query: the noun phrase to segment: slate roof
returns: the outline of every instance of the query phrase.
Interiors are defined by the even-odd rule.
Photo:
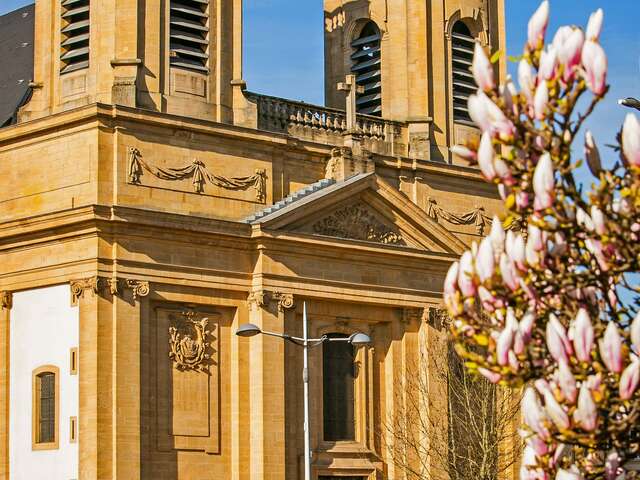
[[[34,19],[35,8],[33,4],[0,16],[0,127],[13,123],[17,109],[28,100],[30,92],[29,83],[33,80],[34,52]]]

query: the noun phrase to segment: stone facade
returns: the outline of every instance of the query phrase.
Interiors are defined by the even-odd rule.
[[[60,76],[58,59],[59,2],[36,0],[35,89],[17,124],[0,131],[0,359],[0,480],[18,479],[9,462],[9,351],[26,345],[10,345],[11,293],[69,283],[70,301],[79,308],[79,348],[78,479],[170,479],[296,480],[302,478],[302,357],[297,348],[266,335],[243,340],[233,332],[248,321],[266,330],[300,335],[303,301],[309,310],[311,334],[367,332],[374,344],[358,350],[355,395],[355,442],[325,442],[322,433],[322,350],[311,353],[313,478],[321,475],[354,476],[374,480],[404,478],[390,461],[382,425],[403,400],[402,380],[422,366],[429,374],[436,399],[446,391],[428,365],[417,365],[419,349],[442,353],[445,332],[431,313],[440,307],[443,278],[451,262],[473,241],[480,239],[501,202],[475,169],[452,163],[447,148],[461,135],[449,116],[446,21],[457,16],[474,19],[481,41],[495,50],[504,46],[502,1],[456,0],[425,2],[325,1],[327,40],[327,89],[330,108],[307,106],[246,92],[241,69],[241,0],[210,1],[211,63],[208,73],[188,82],[168,63],[164,2],[131,0],[91,3],[92,36],[89,69]],[[370,15],[384,25],[385,118],[358,117],[354,131],[344,128],[345,114],[335,84],[345,74],[343,37]],[[204,94],[175,86],[205,84]],[[444,399],[433,408],[447,408]]]

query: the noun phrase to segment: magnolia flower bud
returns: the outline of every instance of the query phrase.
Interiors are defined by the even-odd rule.
[[[635,349],[636,353],[640,354],[640,312],[638,312],[633,321],[630,328],[630,337],[632,344]]]
[[[551,391],[547,391],[544,395],[545,405],[545,411],[549,417],[560,431],[563,431],[568,429],[570,425],[570,421],[568,416],[562,407],[556,400],[553,395]]]
[[[622,134],[622,149],[624,157],[629,164],[635,167],[640,167],[640,123],[635,115],[630,113],[626,116],[623,127]]]
[[[444,287],[444,292],[447,294],[454,294],[457,290],[457,280],[459,269],[459,264],[460,263],[456,262],[451,265],[445,278]]]
[[[579,225],[584,227],[587,231],[592,232],[595,230],[595,226],[591,218],[582,208],[578,207],[576,211],[576,220]]]
[[[552,45],[548,50],[544,50],[541,55],[540,66],[538,72],[538,79],[540,83],[544,83],[544,81],[553,78],[555,73],[557,62],[557,51]]]
[[[606,90],[606,84],[608,65],[606,54],[600,45],[592,40],[585,42],[582,52],[582,62],[586,76],[585,80],[590,90],[596,95],[603,95]]]
[[[519,269],[524,271],[526,267],[525,263],[526,259],[526,251],[524,239],[521,234],[515,234],[511,231],[508,231],[505,244],[507,255],[515,264]]]
[[[494,216],[492,222],[491,230],[489,236],[494,251],[496,255],[500,255],[504,250],[504,246],[506,235],[504,229],[500,220],[498,216]]]
[[[558,33],[554,39],[554,45],[557,50],[558,62],[564,67],[563,78],[566,82],[574,77],[576,69],[580,62],[582,50],[584,43],[584,35],[581,29],[570,27],[561,27],[558,31]]]
[[[534,106],[535,118],[539,120],[544,120],[546,117],[548,109],[549,96],[549,92],[548,87],[546,81],[542,80],[539,84],[536,90],[534,98]]]
[[[476,83],[481,90],[488,91],[495,89],[494,70],[486,54],[479,42],[476,42],[474,52],[474,56],[471,69]]]
[[[496,173],[493,162],[495,155],[495,151],[493,147],[491,135],[488,131],[482,134],[478,152],[478,163],[481,171],[485,178],[490,181],[496,177]]]
[[[574,419],[584,430],[589,432],[595,430],[597,423],[597,408],[593,400],[592,394],[586,382],[583,382],[579,392],[577,408],[574,414]]]
[[[620,373],[623,367],[622,352],[622,340],[615,322],[609,322],[603,338],[600,343],[600,353],[602,360],[605,365],[611,372]]]
[[[604,14],[602,9],[600,8],[595,12],[593,12],[590,16],[586,30],[586,36],[587,40],[595,41],[599,39],[602,27]]]
[[[476,291],[476,286],[473,279],[474,274],[473,257],[471,251],[465,251],[460,260],[457,282],[464,297],[471,297],[475,295]]]
[[[601,159],[598,147],[591,132],[587,131],[585,135],[585,146],[584,148],[586,160],[589,168],[591,172],[594,176],[598,176],[602,169],[601,163]]]
[[[547,345],[550,355],[558,362],[563,361],[568,362],[568,357],[572,352],[572,348],[568,338],[564,327],[554,314],[550,314],[549,317],[546,328]]]
[[[544,0],[528,22],[528,40],[527,47],[532,50],[535,50],[543,44],[549,20],[549,1]]]
[[[512,111],[515,113],[518,111],[514,107],[513,97],[517,96],[517,92],[510,77],[508,76],[506,84],[499,87],[499,91],[500,95],[504,102],[505,108]]]
[[[605,480],[613,480],[617,479],[620,473],[619,471],[620,465],[621,460],[619,454],[613,449],[607,456],[605,463]]]
[[[535,316],[533,312],[529,311],[522,317],[519,323],[518,329],[522,336],[524,343],[528,342],[531,338],[533,327],[535,323]]]
[[[592,205],[591,212],[591,219],[593,223],[596,233],[601,235],[605,235],[607,231],[606,225],[606,221],[603,212],[596,205]]]
[[[619,389],[619,395],[622,400],[630,400],[637,388],[640,381],[640,361],[635,357],[623,372],[620,378]]]
[[[491,123],[487,111],[485,102],[481,99],[480,95],[472,94],[468,100],[468,108],[469,114],[474,123],[484,132],[490,131],[491,127]]]
[[[576,356],[581,362],[589,362],[591,359],[591,351],[593,347],[594,339],[594,331],[588,312],[584,309],[580,309],[575,319],[573,334],[573,343]]]
[[[494,162],[494,166],[496,173],[503,183],[510,186],[514,185],[516,183],[513,177],[511,170],[505,161],[499,157],[495,157]]]
[[[518,69],[518,82],[522,91],[528,99],[531,99],[533,90],[535,87],[535,83],[531,65],[524,59],[519,62]]]
[[[554,243],[550,253],[553,256],[560,256],[565,254],[568,248],[568,247],[565,235],[561,232],[556,232],[554,235]]]
[[[577,393],[576,381],[574,376],[569,366],[565,361],[560,361],[558,369],[558,383],[561,390],[566,400],[572,404],[576,401]]]
[[[518,279],[518,275],[516,270],[515,265],[512,260],[508,257],[506,253],[502,253],[500,259],[500,272],[504,283],[510,290],[515,291],[518,289],[519,284]]]
[[[468,161],[476,161],[477,157],[477,153],[470,149],[464,146],[460,145],[456,145],[452,147],[451,146],[450,150],[452,154],[459,156],[464,159]]]
[[[478,367],[478,372],[486,378],[492,383],[494,384],[498,383],[501,379],[502,378],[501,374],[493,372],[492,371],[482,367]]]
[[[499,365],[504,366],[508,364],[509,360],[508,355],[513,343],[514,336],[515,332],[509,327],[505,327],[500,334],[496,343],[496,353],[497,361]]]
[[[527,447],[533,449],[536,455],[542,456],[549,453],[549,447],[541,438],[536,435],[533,435],[527,439]]]
[[[549,439],[549,433],[544,424],[545,423],[546,415],[540,403],[537,395],[534,389],[529,386],[524,393],[521,402],[521,409],[523,417],[523,422],[543,439]]]
[[[577,471],[561,469],[558,469],[558,470],[556,474],[555,480],[582,480],[585,478]]]
[[[533,187],[535,194],[535,198],[534,207],[538,210],[545,210],[553,205],[555,182],[553,164],[549,154],[545,153],[540,157],[534,173],[533,183]]]
[[[484,282],[493,276],[495,269],[495,257],[491,241],[489,237],[486,237],[480,244],[478,254],[476,257],[476,271],[481,282]]]
[[[588,251],[592,253],[596,259],[597,262],[602,271],[608,271],[610,267],[609,266],[608,260],[603,250],[602,244],[600,241],[589,238],[585,241],[585,245]]]

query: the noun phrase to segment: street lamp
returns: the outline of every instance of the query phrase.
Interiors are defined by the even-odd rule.
[[[347,342],[356,347],[365,346],[371,344],[371,339],[367,334],[360,332],[356,332],[345,338],[334,338],[324,335],[320,338],[312,339],[308,338],[308,326],[306,302],[303,305],[303,338],[261,330],[260,327],[250,323],[243,324],[237,329],[236,334],[241,337],[251,337],[261,334],[277,337],[287,340],[298,346],[303,347],[303,378],[304,400],[304,431],[305,435],[304,442],[305,480],[311,480],[311,459],[309,417],[309,383],[308,360],[308,349],[314,347],[321,345],[326,342]]]
[[[618,100],[618,103],[623,106],[636,109],[636,110],[640,110],[640,101],[632,97],[628,97],[628,98]]]

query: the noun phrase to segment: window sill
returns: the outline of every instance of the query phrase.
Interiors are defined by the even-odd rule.
[[[32,451],[56,450],[59,449],[59,444],[56,440],[56,442],[46,443],[33,443],[32,446]]]

